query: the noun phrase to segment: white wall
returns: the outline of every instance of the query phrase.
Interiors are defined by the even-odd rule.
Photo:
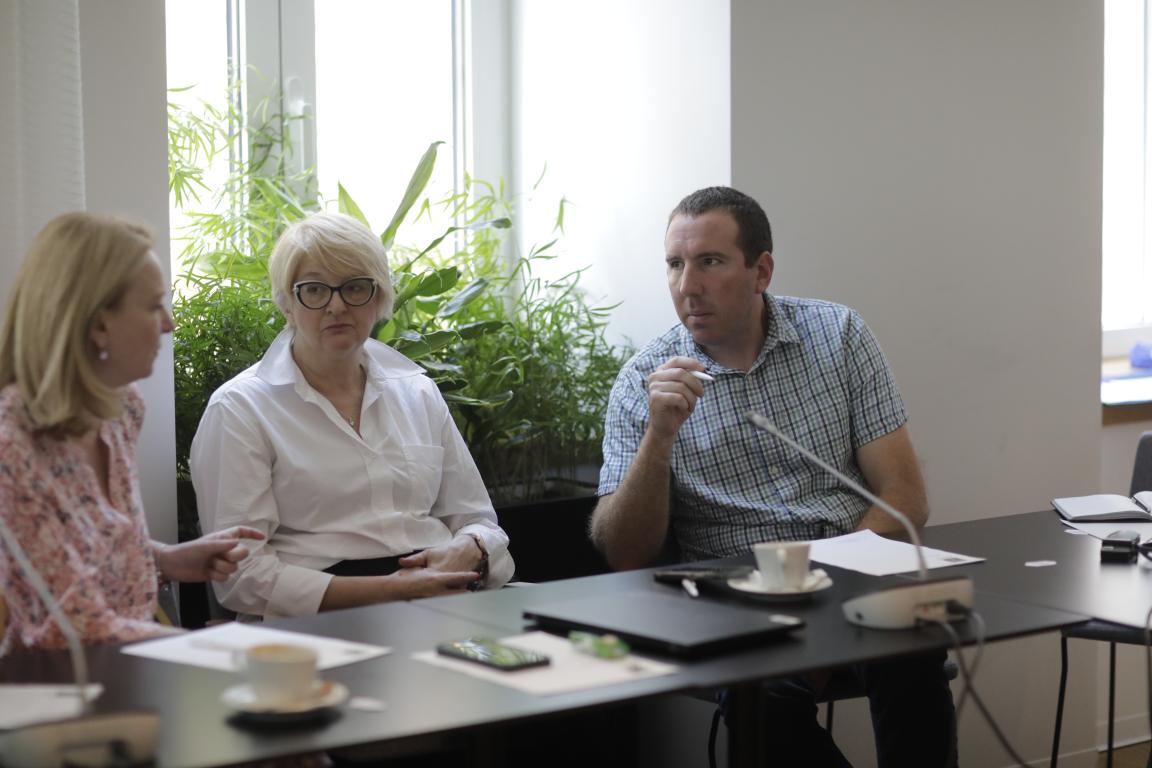
[[[1101,128],[1103,15],[1101,0],[972,0],[893,0],[882,2],[732,0],[732,183],[761,200],[776,228],[776,291],[837,300],[857,307],[876,332],[893,365],[909,407],[912,433],[925,465],[935,523],[1043,509],[1056,494],[1091,492],[1100,482],[1099,334]],[[981,689],[1027,758],[1046,755],[1055,700],[1057,638],[1051,635],[992,648]],[[964,764],[994,766],[1008,763],[970,710],[961,726]],[[1065,751],[1081,749],[1092,736],[1090,711],[1078,700],[1066,723]],[[1094,654],[1075,659],[1076,669],[1094,668]]]
[[[80,2],[78,18],[75,3],[50,0],[43,3],[6,3],[0,7],[0,100],[10,107],[0,112],[0,219],[6,240],[0,250],[0,297],[5,300],[15,272],[34,233],[54,215],[79,208],[121,215],[148,223],[157,237],[156,251],[163,266],[168,264],[166,107],[163,4],[146,0],[120,0],[114,3]],[[176,539],[174,415],[171,341],[163,346],[153,377],[141,384],[149,411],[138,448],[141,485],[150,528],[156,538],[172,541]],[[64,99],[42,99],[45,89],[68,95],[82,108],[82,115]],[[79,60],[67,53],[75,48],[78,27]],[[38,29],[49,35],[48,42],[34,36]]]
[[[164,4],[150,0],[119,0],[115,3],[80,3],[81,62],[84,121],[86,200],[88,210],[113,213],[146,222],[155,232],[157,254],[166,271],[170,262],[167,193],[166,105]],[[147,404],[147,416],[137,449],[142,493],[152,536],[167,541],[176,541],[173,369],[171,338],[167,337],[155,364],[153,376],[140,384]]]
[[[684,194],[703,186],[730,182],[729,30],[728,3],[711,0],[593,0],[577,3],[519,2],[512,4],[518,57],[514,84],[514,189],[527,195],[547,164],[543,183],[533,196],[524,237],[526,245],[547,243],[557,203],[562,196],[570,200],[564,267],[590,266],[582,282],[593,296],[607,303],[625,302],[613,313],[611,337],[629,336],[640,345],[677,322],[664,283],[663,240],[666,216]]]
[[[20,107],[0,109],[0,232],[5,233],[0,249],[0,301],[4,300],[29,244],[41,227],[60,212],[84,207],[83,137],[79,43],[79,14],[75,0],[48,0],[37,4],[7,0],[0,4],[0,104]]]

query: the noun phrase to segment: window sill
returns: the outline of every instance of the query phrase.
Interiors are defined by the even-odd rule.
[[[1126,357],[1107,358],[1102,362],[1101,379],[1102,424],[1106,425],[1139,421],[1152,420],[1152,369],[1133,369]]]

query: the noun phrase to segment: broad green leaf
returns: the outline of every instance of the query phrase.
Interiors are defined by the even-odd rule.
[[[370,228],[369,222],[355,201],[343,186],[342,184],[338,183],[338,209],[340,212],[351,216]]]
[[[450,317],[480,296],[486,289],[489,283],[487,279],[479,278],[466,286],[440,308],[439,317]]]
[[[468,387],[469,383],[466,379],[451,377],[439,378],[441,377],[434,377],[435,383],[442,393],[462,390]]]
[[[454,374],[460,376],[464,375],[464,370],[462,366],[455,364],[432,360],[422,360],[420,365],[431,371]]]
[[[508,326],[508,322],[496,320],[488,320],[465,324],[457,329],[462,339],[469,340],[475,339],[497,331]]]
[[[423,274],[420,278],[409,290],[412,296],[437,296],[451,289],[459,282],[460,272],[456,266],[436,270],[432,272]]]
[[[462,405],[484,408],[496,407],[505,404],[511,400],[513,396],[512,391],[505,391],[494,396],[490,396],[482,399],[474,397],[465,396],[450,392],[442,393],[447,402]]]
[[[396,324],[392,321],[382,324],[375,332],[374,337],[378,340],[386,343],[390,341],[395,337],[397,331]]]
[[[447,330],[439,330],[425,335],[413,334],[406,332],[393,341],[392,347],[412,360],[417,360],[446,347],[456,342],[460,338],[455,331]],[[413,339],[410,335],[414,335],[418,338]]]
[[[436,297],[421,299],[413,299],[409,305],[424,315],[435,316],[445,301],[443,296],[436,296]]]
[[[406,217],[409,211],[425,188],[432,174],[435,164],[438,145],[445,143],[441,141],[432,142],[418,163],[409,181],[406,191],[387,228],[381,236],[381,241],[386,249],[390,248],[395,238],[396,232]]]

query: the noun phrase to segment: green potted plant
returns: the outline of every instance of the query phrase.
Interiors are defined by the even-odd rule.
[[[398,209],[380,236],[391,256],[397,298],[393,319],[374,330],[375,336],[421,364],[442,390],[497,507],[535,504],[549,495],[571,495],[582,466],[586,477],[598,469],[606,399],[610,384],[629,352],[607,342],[604,331],[611,308],[591,305],[579,287],[580,269],[548,281],[536,273],[543,263],[555,258],[556,240],[520,256],[510,255],[514,208],[501,187],[467,178],[463,189],[435,201],[424,194],[439,150],[437,141],[421,156]],[[173,202],[185,211],[202,206],[182,233],[184,273],[178,280],[174,297],[178,474],[181,481],[181,529],[184,536],[196,535],[196,514],[188,480],[188,450],[207,400],[219,385],[258,360],[284,323],[270,297],[266,264],[277,237],[288,224],[322,207],[307,180],[288,177],[275,161],[291,150],[284,134],[262,128],[249,129],[244,138],[254,148],[205,206],[197,194],[206,191],[203,166],[236,139],[237,116],[208,108],[196,115],[173,105],[170,109],[170,173]],[[423,216],[444,222],[443,234],[422,248],[399,243],[396,235],[414,207]],[[339,187],[338,209],[371,226],[347,189]],[[556,231],[562,233],[564,203],[557,212]],[[579,491],[587,498],[594,490],[586,485]]]

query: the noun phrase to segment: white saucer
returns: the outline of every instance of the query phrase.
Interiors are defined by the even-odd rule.
[[[252,688],[247,683],[231,686],[222,693],[222,702],[243,716],[274,720],[293,719],[312,716],[321,711],[336,707],[346,702],[349,696],[349,690],[342,684],[335,681],[316,680],[311,695],[298,701],[284,704],[263,702],[257,698]]]
[[[759,572],[754,570],[748,576],[728,580],[727,584],[731,588],[744,593],[765,597],[781,599],[802,599],[813,594],[823,591],[831,587],[833,582],[823,569],[815,569],[810,572],[803,585],[799,588],[767,588],[761,583]]]

